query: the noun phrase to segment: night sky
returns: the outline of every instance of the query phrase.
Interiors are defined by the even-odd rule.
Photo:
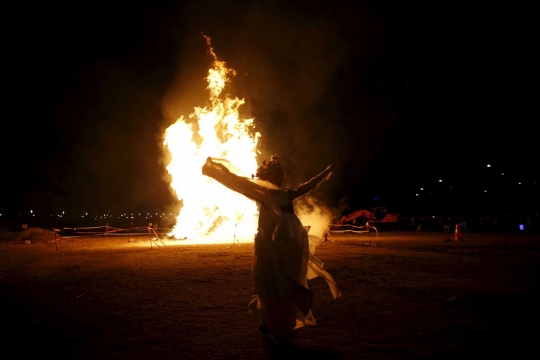
[[[204,77],[212,61],[202,34],[210,36],[217,57],[237,72],[226,92],[245,99],[242,115],[255,118],[256,129],[262,134],[259,146],[265,156],[278,152],[287,171],[286,186],[308,179],[333,162],[338,166],[335,176],[319,196],[333,206],[345,203],[352,209],[373,207],[375,199],[398,212],[456,211],[538,211],[538,129],[530,86],[534,85],[530,9],[473,5],[465,3],[418,5],[386,1],[235,1],[136,1],[128,5],[111,2],[82,1],[66,5],[44,4],[6,7],[4,14],[8,19],[4,33],[4,112],[2,125],[3,183],[0,199],[0,208],[30,208],[50,212],[66,207],[74,211],[161,211],[176,203],[167,185],[160,143],[164,130],[183,114],[186,118],[196,106],[204,106],[208,99]]]

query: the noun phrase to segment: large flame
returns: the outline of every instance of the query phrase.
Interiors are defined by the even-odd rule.
[[[227,159],[244,174],[252,174],[257,167],[256,156],[256,148],[260,134],[253,131],[253,119],[239,119],[238,108],[245,103],[243,99],[224,97],[220,96],[231,75],[236,75],[234,70],[226,68],[225,62],[218,60],[211,46],[210,38],[205,36],[210,53],[213,57],[213,64],[206,78],[208,85],[210,103],[205,108],[195,107],[193,113],[188,116],[195,120],[187,123],[182,115],[174,124],[167,128],[164,137],[164,144],[172,157],[167,169],[172,178],[171,186],[175,191],[182,206],[176,219],[177,222],[170,235],[178,239],[187,239],[182,244],[197,243],[252,242],[257,226],[258,211],[256,203],[228,189],[211,178],[202,175],[201,169],[208,156]]]

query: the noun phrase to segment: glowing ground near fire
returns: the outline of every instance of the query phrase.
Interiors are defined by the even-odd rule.
[[[323,242],[317,249],[317,254],[338,283],[344,296],[334,302],[324,280],[317,278],[308,283],[316,295],[313,311],[318,326],[301,328],[290,349],[276,349],[258,333],[258,320],[247,312],[247,304],[251,299],[253,244],[173,246],[150,248],[149,242],[130,243],[124,238],[90,238],[61,240],[57,250],[47,241],[24,242],[4,239],[0,242],[0,298],[2,302],[0,334],[6,354],[16,354],[22,358],[38,357],[90,359],[280,359],[284,358],[361,359],[453,359],[473,356],[481,358],[528,358],[536,342],[536,331],[530,331],[539,321],[536,309],[540,298],[540,235],[481,233],[465,233],[465,241],[445,243],[446,233],[406,231],[371,234],[335,236],[336,242]]]

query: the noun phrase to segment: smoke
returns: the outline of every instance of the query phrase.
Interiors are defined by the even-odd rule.
[[[295,212],[298,217],[304,226],[310,226],[309,234],[314,235],[322,239],[326,230],[330,224],[334,223],[337,218],[340,214],[339,209],[332,209],[319,200],[311,196],[307,196],[300,199],[295,202]]]

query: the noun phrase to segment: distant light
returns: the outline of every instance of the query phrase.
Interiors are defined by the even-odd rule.
[[[487,191],[488,190],[484,190],[485,194]]]
[[[421,191],[423,191],[423,188],[420,188]]]
[[[504,172],[500,175],[504,176]]]
[[[419,196],[418,192],[417,194],[416,192],[416,196]]]
[[[520,224],[519,227],[519,228],[522,232],[525,228],[523,224]]]
[[[487,164],[488,169],[490,167],[492,166],[489,164]]]
[[[439,180],[439,183],[443,182],[441,181],[443,180]]]
[[[520,185],[521,185],[521,182],[517,183]]]
[[[450,186],[450,190],[452,187],[453,186]]]

